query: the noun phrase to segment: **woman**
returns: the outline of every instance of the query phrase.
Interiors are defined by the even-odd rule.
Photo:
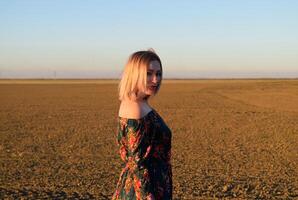
[[[120,156],[123,162],[123,167],[118,181],[116,190],[113,195],[112,200],[121,199],[148,199],[153,200],[164,199],[162,200],[172,199],[172,172],[170,160],[171,158],[171,131],[160,116],[148,103],[149,98],[157,93],[160,87],[162,79],[162,65],[159,56],[152,50],[140,51],[134,53],[130,56],[125,68],[122,78],[119,85],[119,98],[121,101],[119,112],[119,118],[117,142],[120,149]]]

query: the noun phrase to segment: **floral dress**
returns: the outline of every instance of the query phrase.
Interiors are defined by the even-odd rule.
[[[120,151],[119,151],[122,162],[123,161],[121,174],[118,181],[117,186],[112,198],[113,200],[124,199],[130,200],[134,199],[139,200],[155,200],[164,199],[162,200],[172,199],[172,170],[170,161],[171,157],[171,132],[163,120],[155,110],[151,110],[147,115],[140,119],[131,119],[119,117],[119,125],[117,141]]]

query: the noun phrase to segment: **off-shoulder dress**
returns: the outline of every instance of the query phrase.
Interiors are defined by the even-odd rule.
[[[172,199],[172,178],[171,155],[171,141],[172,135],[171,131],[158,113],[153,108],[149,113],[140,119],[132,119],[119,117],[119,121],[117,135],[117,142],[121,159],[123,161],[122,168],[115,191],[112,198],[114,200],[123,199],[135,200],[151,199],[158,200],[160,199],[165,200]]]

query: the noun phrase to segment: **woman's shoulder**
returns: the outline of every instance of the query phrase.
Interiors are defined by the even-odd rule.
[[[148,114],[152,109],[147,105],[142,104],[144,103],[133,101],[122,101],[120,105],[119,112],[118,114],[120,118],[132,119],[136,119],[137,120],[142,118]]]

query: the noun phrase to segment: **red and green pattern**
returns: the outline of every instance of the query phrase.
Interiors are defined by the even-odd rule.
[[[147,115],[140,119],[119,118],[117,141],[119,148],[120,157],[123,162],[123,167],[118,181],[117,186],[112,198],[113,200],[124,199],[130,200],[134,199],[139,200],[155,200],[164,199],[162,200],[172,199],[172,170],[170,161],[171,159],[171,132],[163,120],[155,110],[151,110]]]

